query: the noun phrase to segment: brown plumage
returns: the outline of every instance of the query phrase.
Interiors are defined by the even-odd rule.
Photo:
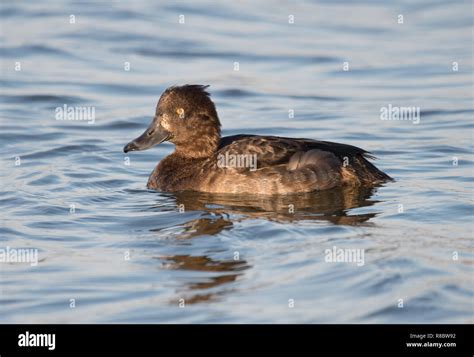
[[[162,95],[158,103],[155,116],[149,128],[139,137],[125,146],[124,151],[144,150],[163,141],[167,140],[175,144],[175,151],[160,162],[155,168],[149,178],[147,187],[155,190],[172,192],[189,190],[216,193],[285,194],[329,189],[335,187],[351,185],[374,186],[392,179],[367,160],[374,157],[364,150],[350,145],[307,139],[297,139],[271,136],[241,135],[220,138],[220,123],[214,104],[206,90],[207,86],[187,85],[179,87],[170,87]]]

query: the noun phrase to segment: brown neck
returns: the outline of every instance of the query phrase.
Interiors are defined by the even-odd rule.
[[[207,158],[213,155],[217,150],[219,145],[220,139],[220,128],[212,128],[211,130],[207,130],[205,135],[202,135],[202,133],[196,133],[196,135],[193,135],[184,142],[175,143],[175,153],[180,156],[185,158],[194,159],[200,159]]]

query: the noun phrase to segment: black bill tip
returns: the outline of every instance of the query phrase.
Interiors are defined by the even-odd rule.
[[[138,149],[138,147],[134,141],[133,141],[129,143],[123,148],[123,152],[126,153],[130,151],[134,151]]]

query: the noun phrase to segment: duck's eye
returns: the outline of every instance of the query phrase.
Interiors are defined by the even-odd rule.
[[[178,108],[176,111],[176,112],[180,118],[184,118],[185,114],[185,112],[183,108]]]

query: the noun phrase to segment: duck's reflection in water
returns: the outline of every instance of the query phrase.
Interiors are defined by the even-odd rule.
[[[377,188],[346,187],[308,194],[280,196],[219,195],[190,192],[175,193],[176,206],[183,208],[187,211],[203,211],[205,217],[191,220],[185,223],[178,239],[189,239],[201,236],[215,235],[227,229],[232,229],[234,223],[249,219],[264,219],[284,223],[290,223],[300,221],[329,222],[340,225],[355,225],[366,224],[376,213],[349,214],[351,209],[359,207],[369,207],[378,201],[370,200]],[[179,293],[185,297],[185,303],[190,304],[214,300],[220,296],[233,291],[231,287],[225,288],[225,285],[235,282],[252,265],[244,260],[221,260],[210,257],[211,251],[203,255],[183,255],[161,256],[160,259],[168,269],[181,270],[192,272],[206,272],[211,273],[206,277],[194,277],[192,281],[183,283]],[[230,250],[226,256],[233,257],[234,252]]]
[[[186,283],[181,292],[186,304],[191,304],[206,301],[214,300],[219,296],[231,292],[233,289],[221,289],[225,285],[234,282],[243,272],[250,267],[245,260],[217,260],[213,259],[208,256],[199,256],[177,255],[173,256],[161,257],[168,269],[183,270],[195,272],[208,272],[213,274],[210,278],[201,278],[201,280]]]
[[[231,222],[230,217],[233,216],[232,221],[240,221],[244,219],[254,219],[258,218],[281,222],[306,221],[328,221],[335,224],[354,225],[363,223],[374,217],[377,213],[348,214],[349,209],[370,206],[377,202],[370,199],[375,192],[377,188],[353,187],[346,187],[323,191],[293,195],[272,196],[252,195],[221,195],[190,192],[175,193],[177,207],[182,207],[186,210],[199,210],[214,214]],[[229,227],[221,222],[224,228]],[[205,230],[201,223],[200,229]]]

